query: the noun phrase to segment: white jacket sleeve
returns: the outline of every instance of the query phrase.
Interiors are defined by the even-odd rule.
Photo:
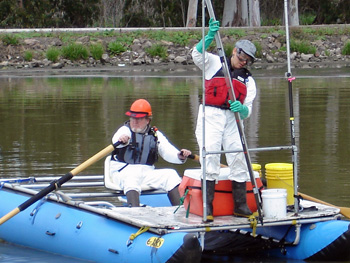
[[[180,151],[173,145],[168,140],[163,133],[158,130],[157,132],[158,140],[158,151],[160,156],[166,161],[170,163],[179,164],[181,164],[185,162],[183,161],[178,158],[178,154]]]
[[[205,53],[205,79],[208,80],[210,79],[222,68],[222,64],[219,56],[206,52]],[[203,68],[203,53],[199,53],[195,46],[192,52],[192,57],[195,64],[195,65],[201,69]]]
[[[253,104],[253,102],[256,96],[256,84],[254,79],[252,78],[254,77],[249,76],[246,82],[247,91],[247,95],[245,100],[244,103],[248,108],[249,109],[249,113],[247,117],[248,117],[251,115]]]
[[[119,139],[121,135],[128,135],[131,139],[131,131],[127,126],[123,126],[119,128],[113,136],[112,138],[112,142],[113,144],[117,142]],[[124,145],[122,144],[117,147],[117,148],[121,148],[126,146],[127,144]]]

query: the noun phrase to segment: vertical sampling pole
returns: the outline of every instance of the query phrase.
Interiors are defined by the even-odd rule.
[[[287,69],[286,76],[288,83],[289,98],[290,120],[290,127],[292,150],[293,175],[294,185],[294,205],[295,213],[298,214],[299,212],[299,204],[297,196],[298,191],[298,187],[297,160],[297,148],[295,144],[295,135],[294,122],[293,101],[292,82],[295,78],[292,75],[291,71],[290,52],[289,26],[288,17],[288,0],[284,0],[285,23],[286,33],[287,58]]]
[[[202,176],[203,180],[202,189],[203,211],[203,222],[206,222],[207,218],[207,199],[206,190],[207,192],[206,183],[206,159],[205,138],[205,62],[205,52],[202,52],[202,58],[203,62],[202,69],[202,93],[203,98],[202,117],[202,147],[201,151],[202,163]],[[202,0],[202,50],[205,51],[205,0]]]
[[[263,221],[261,209],[261,199],[256,182],[254,174],[252,167],[248,148],[240,117],[239,112],[234,113],[242,145],[243,151],[245,157],[250,178],[252,185],[258,211],[260,221],[263,225]],[[229,92],[229,96],[231,101],[236,101],[233,85],[230,74],[229,69],[225,55],[224,50],[219,31],[217,31],[215,37],[217,48],[218,54],[220,58],[222,64],[223,72],[225,77],[226,85],[230,87]],[[211,0],[205,0],[209,15],[213,20],[216,20],[212,5]]]

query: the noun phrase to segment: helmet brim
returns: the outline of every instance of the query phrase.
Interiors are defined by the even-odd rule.
[[[125,114],[130,117],[135,118],[143,118],[148,116],[148,113],[143,112],[139,112],[127,111]]]

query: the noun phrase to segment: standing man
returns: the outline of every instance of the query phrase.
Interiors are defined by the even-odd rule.
[[[183,164],[192,152],[184,148],[180,151],[168,141],[164,134],[155,127],[151,127],[150,123],[152,119],[152,111],[150,103],[144,99],[138,99],[131,105],[130,110],[125,113],[131,118],[125,124],[117,130],[112,139],[113,144],[118,141],[122,142],[112,154],[112,158],[110,162],[110,176],[113,183],[126,194],[128,206],[132,207],[139,206],[139,196],[141,192],[141,186],[145,186],[152,189],[161,189],[167,191],[169,199],[172,205],[179,205],[180,201],[180,197],[178,189],[181,179],[178,174],[174,169],[155,169],[154,164],[157,162],[159,154],[165,161],[176,164]]]
[[[219,56],[209,53],[204,50],[205,54],[205,139],[206,151],[221,151],[223,146],[223,150],[242,150],[242,146],[234,112],[238,112],[242,120],[248,118],[251,113],[253,104],[256,94],[256,87],[255,82],[249,71],[246,67],[254,62],[256,49],[255,45],[248,40],[239,40],[235,45],[231,56],[227,59],[227,63],[233,84],[236,101],[232,102],[229,98],[229,91],[230,87],[227,87],[221,62]],[[248,216],[252,213],[246,203],[246,181],[249,177],[249,172],[243,151],[236,153],[227,153],[226,158],[230,171],[229,179],[232,181],[232,185],[234,204],[234,215],[239,216]],[[206,222],[211,222],[214,220],[213,215],[213,203],[215,188],[215,182],[218,178],[220,171],[220,155],[216,154],[206,155],[207,214]],[[204,40],[204,46],[206,50],[213,40],[217,31],[219,30],[219,21],[209,20],[209,31]],[[203,68],[203,39],[193,49],[192,56],[195,64],[201,69]],[[203,126],[202,121],[203,105],[200,105],[197,122],[196,133],[196,137],[201,150],[203,146]]]

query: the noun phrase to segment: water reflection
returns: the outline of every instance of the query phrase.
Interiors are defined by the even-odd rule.
[[[139,98],[145,98],[151,102],[154,114],[153,123],[167,135],[172,142],[180,148],[185,147],[198,154],[198,148],[194,134],[201,91],[201,76],[120,77],[99,75],[86,77],[45,77],[0,78],[0,177],[63,175],[108,145],[113,133],[126,119],[125,113],[133,101]],[[350,128],[349,118],[350,114],[350,74],[343,70],[335,76],[330,75],[324,76],[322,72],[311,72],[301,71],[293,74],[299,76],[293,83],[293,91],[296,143],[299,149],[299,183],[300,191],[340,206],[350,206],[348,190],[350,166],[349,136]],[[246,139],[250,148],[285,145],[290,145],[289,104],[287,84],[281,72],[259,72],[255,74],[258,89],[252,115],[245,123]],[[251,152],[252,161],[263,166],[270,162],[291,162],[291,152]],[[181,175],[184,169],[199,166],[190,160],[183,166],[170,165],[162,161],[158,163],[159,167],[169,166],[177,169]],[[83,172],[89,174],[102,174],[102,160]]]
[[[124,113],[136,98],[146,98],[151,102],[154,114],[153,124],[166,133],[172,142],[179,147],[186,147],[198,153],[194,132],[201,91],[201,76],[133,77],[52,77],[1,78],[0,102],[1,160],[1,176],[59,175],[64,174],[109,144],[112,134],[126,119]],[[343,73],[338,77],[325,77],[313,74],[309,76],[302,76],[293,81],[293,89],[296,142],[299,148],[300,188],[318,196],[333,201],[341,193],[344,198],[346,188],[338,185],[347,185],[347,176],[349,172],[349,139],[347,135],[349,131],[349,77]],[[287,84],[282,75],[270,75],[258,71],[255,75],[258,89],[252,115],[245,124],[245,129],[248,146],[252,148],[290,144],[289,105]],[[277,152],[259,153],[251,152],[252,161],[263,165],[269,162],[291,162],[290,152]],[[102,173],[102,162],[91,167],[87,172],[92,173]],[[183,169],[198,164],[188,161],[185,166],[174,166],[182,173]],[[347,205],[346,199],[341,199],[340,203]],[[338,188],[329,187],[330,182]],[[159,166],[168,165],[160,161]]]

